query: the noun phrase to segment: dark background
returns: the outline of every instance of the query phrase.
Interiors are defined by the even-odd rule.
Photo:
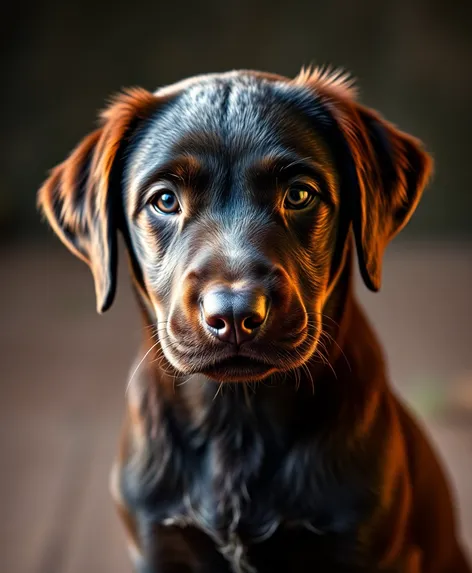
[[[472,548],[472,309],[472,192],[470,182],[472,162],[472,2],[417,0],[301,1],[235,0],[103,2],[10,2],[0,13],[1,72],[0,121],[0,571],[15,573],[123,573],[130,571],[121,529],[107,492],[108,472],[116,447],[123,408],[125,381],[140,338],[136,309],[129,289],[125,265],[121,264],[118,301],[104,317],[96,316],[92,280],[85,265],[73,258],[41,222],[35,207],[35,192],[51,168],[63,159],[81,138],[94,128],[97,114],[111,94],[124,87],[139,85],[151,90],[193,74],[249,67],[292,76],[305,64],[330,64],[348,69],[358,80],[362,102],[379,110],[402,129],[422,139],[435,158],[435,177],[410,224],[387,251],[382,292],[373,296],[358,282],[358,293],[384,344],[393,386],[422,419],[447,469],[459,507],[464,541]]]

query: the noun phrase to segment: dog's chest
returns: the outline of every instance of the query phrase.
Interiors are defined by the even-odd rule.
[[[138,471],[132,475],[137,504],[143,509],[148,519],[165,526],[194,527],[208,534],[236,573],[252,573],[256,571],[250,558],[251,547],[260,546],[276,533],[300,530],[313,537],[313,541],[333,535],[355,538],[357,526],[371,506],[370,492],[361,488],[357,491],[347,484],[351,479],[349,467],[338,473],[335,468],[329,466],[325,452],[313,441],[286,443],[278,433],[269,433],[266,428],[256,428],[244,418],[234,416],[221,421],[215,420],[209,433],[179,434],[172,423],[162,428],[161,438],[154,446],[152,454],[140,475]]]
[[[185,460],[182,465],[182,492],[177,488],[174,493],[176,504],[169,508],[164,522],[182,526],[192,525],[203,530],[226,546],[235,544],[238,537],[249,543],[259,541],[269,536],[280,523],[281,508],[277,508],[276,496],[269,486],[277,470],[274,456],[269,453],[263,435],[249,430],[242,424],[231,426],[205,443],[200,443],[197,438],[195,449],[187,449],[182,455]],[[176,473],[171,460],[168,470],[172,474]]]
[[[247,444],[243,439],[231,448],[227,442],[224,454],[216,443],[201,452],[197,471],[193,468],[192,475],[188,474],[186,481],[188,488],[181,497],[177,492],[172,504],[159,519],[160,523],[165,526],[176,526],[181,528],[194,527],[203,531],[212,538],[218,551],[224,556],[234,573],[257,573],[258,570],[249,555],[249,548],[255,544],[261,544],[283,525],[283,508],[277,503],[275,494],[270,488],[264,452],[257,440]]]

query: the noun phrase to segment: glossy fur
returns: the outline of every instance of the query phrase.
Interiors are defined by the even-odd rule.
[[[195,77],[153,93],[137,89],[118,96],[102,116],[102,127],[86,138],[52,174],[39,192],[39,204],[60,239],[93,269],[99,312],[111,306],[116,284],[116,231],[122,232],[128,249],[131,273],[143,320],[143,347],[127,387],[128,407],[119,452],[111,480],[113,495],[125,524],[131,556],[138,572],[237,573],[345,572],[470,573],[460,547],[449,490],[435,456],[417,424],[389,388],[380,346],[352,292],[352,266],[355,249],[365,284],[374,291],[380,288],[382,255],[387,244],[407,222],[416,207],[431,170],[431,162],[420,143],[356,102],[354,88],[342,74],[303,70],[295,80],[250,71]],[[201,299],[215,285],[235,292],[242,289],[262,293],[270,303],[269,314],[253,339],[237,347],[211,334],[202,320]],[[283,200],[287,189],[301,181],[317,189],[313,204],[301,211],[290,211]],[[152,207],[157,183],[177,190],[181,213],[165,217]]]

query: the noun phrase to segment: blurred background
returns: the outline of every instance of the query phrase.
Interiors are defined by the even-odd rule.
[[[1,44],[2,91],[0,153],[0,460],[0,570],[10,573],[129,573],[121,528],[108,495],[108,472],[115,450],[123,411],[125,381],[139,341],[139,324],[123,264],[118,299],[111,311],[102,317],[96,316],[93,285],[87,268],[64,249],[40,220],[35,208],[35,193],[50,168],[62,160],[79,140],[95,126],[96,111],[121,87],[140,85],[151,90],[190,75],[239,68],[254,68],[294,76],[302,65],[328,63],[346,68],[358,78],[362,102],[377,109],[404,130],[422,139],[435,158],[436,175],[410,224],[387,250],[382,293],[372,296],[359,281],[358,292],[384,343],[394,386],[423,421],[447,469],[459,508],[464,541],[472,550],[472,352],[471,348],[472,238],[472,193],[470,181],[472,110],[472,2],[420,0],[308,1],[278,3],[268,0],[154,2],[150,0],[62,2],[38,0],[32,4],[16,2],[2,9]]]

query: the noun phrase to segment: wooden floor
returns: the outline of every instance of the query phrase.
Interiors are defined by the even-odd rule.
[[[108,495],[108,472],[115,449],[124,403],[125,380],[139,340],[139,323],[123,269],[117,303],[104,317],[95,315],[92,281],[85,266],[62,249],[46,250],[38,245],[0,252],[0,323],[0,509],[0,571],[7,573],[122,573],[131,571],[124,547],[122,531]],[[389,250],[384,271],[384,288],[379,295],[370,294],[360,285],[358,291],[387,348],[392,379],[399,392],[404,395],[426,424],[453,481],[461,514],[463,536],[472,551],[472,347],[471,342],[472,246],[403,245]]]

